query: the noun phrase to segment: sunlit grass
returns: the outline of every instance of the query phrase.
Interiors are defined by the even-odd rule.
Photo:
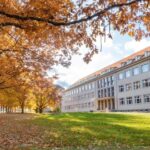
[[[128,114],[120,113],[66,113],[61,114],[39,115],[39,117],[33,120],[32,124],[33,123],[46,129],[46,137],[47,141],[53,142],[56,147],[66,148],[64,147],[77,148],[89,148],[89,147],[98,149],[102,148],[103,149],[117,149],[150,149],[150,114],[142,113],[143,114],[135,113],[126,113]]]

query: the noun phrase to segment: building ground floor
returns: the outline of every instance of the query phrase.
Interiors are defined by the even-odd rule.
[[[113,96],[112,98],[100,99],[97,100],[97,111],[111,111],[115,110],[115,104]]]
[[[107,97],[109,98],[97,99],[93,100],[92,102],[88,102],[84,101],[84,103],[73,104],[71,105],[64,106],[64,109],[63,107],[62,112],[124,112],[141,111],[146,111],[150,112],[150,99],[147,100],[147,102],[142,100],[137,103],[136,104],[133,100],[132,103],[120,103],[120,101],[116,99],[114,98],[116,97]]]

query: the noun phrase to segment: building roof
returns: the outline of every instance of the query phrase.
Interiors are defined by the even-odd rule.
[[[115,69],[121,67],[122,63],[126,63],[127,61],[135,59],[137,56],[141,56],[145,54],[145,52],[150,52],[150,46],[148,47],[147,47],[135,53],[133,53],[133,54],[118,61],[110,65],[108,65],[108,66],[101,69],[95,72],[80,79],[72,85],[75,85],[81,82],[89,79],[92,78],[96,77],[96,76],[101,74],[106,73],[106,71]]]

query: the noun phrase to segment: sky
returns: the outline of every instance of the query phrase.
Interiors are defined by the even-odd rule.
[[[64,88],[68,88],[70,85],[74,83],[81,78],[86,76],[107,66],[131,54],[149,46],[150,46],[150,39],[143,39],[140,41],[136,41],[132,38],[126,35],[125,36],[121,35],[117,32],[114,32],[113,35],[113,39],[106,39],[106,40],[103,44],[102,51],[98,54],[93,57],[91,62],[88,64],[86,64],[83,60],[83,56],[81,55],[76,55],[72,57],[71,65],[67,68],[61,67],[63,66],[58,66],[55,68],[59,78],[56,82],[56,84],[58,84],[64,87]],[[80,48],[81,52],[86,50],[87,49],[83,46]],[[96,43],[98,47],[99,45],[99,41],[97,41]]]

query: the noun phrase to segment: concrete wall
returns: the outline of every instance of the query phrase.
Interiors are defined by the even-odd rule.
[[[116,100],[116,104],[117,110],[137,110],[146,109],[150,109],[150,103],[144,103],[144,99],[143,95],[148,94],[150,94],[150,87],[143,87],[142,82],[142,80],[150,78],[150,61],[146,61],[146,62],[138,64],[138,65],[131,67],[123,71],[121,71],[116,74],[116,78],[118,78],[120,72],[123,72],[130,69],[133,70],[133,68],[138,67],[140,67],[140,73],[139,75],[135,75],[135,77],[132,73],[132,76],[128,78],[126,78],[122,80],[117,80],[116,88],[115,92],[116,92],[115,98]],[[141,66],[145,64],[148,63],[149,65],[149,71],[144,73],[142,73]],[[137,103],[139,104],[135,103],[134,97],[136,96],[141,96],[142,100],[142,103]],[[140,82],[141,87],[138,89],[134,89],[134,85],[133,83],[137,81],[141,81]],[[131,83],[132,87],[132,90],[128,91],[126,91],[126,84],[129,84],[127,83]],[[134,104],[127,104],[126,99],[128,97],[132,97],[133,103]],[[119,87],[120,85],[124,85],[125,87],[125,91],[123,92],[119,92]],[[125,104],[123,105],[118,104],[120,103],[119,100],[121,98],[125,98]]]

